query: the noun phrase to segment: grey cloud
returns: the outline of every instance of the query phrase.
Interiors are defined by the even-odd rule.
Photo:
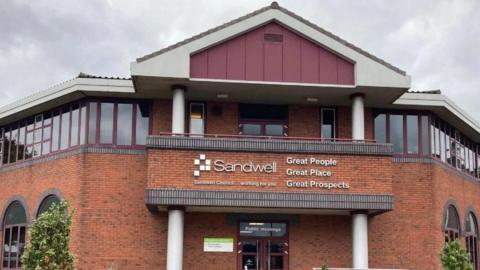
[[[81,71],[102,75],[129,76],[129,63],[139,57],[267,5],[271,1],[173,0],[157,1],[153,0],[57,1],[40,0],[34,1],[15,0],[3,1],[0,7],[0,78],[3,86],[0,90],[0,105],[71,78]],[[361,1],[341,0],[305,1],[295,0],[279,0],[280,4],[375,55],[405,70],[412,76],[414,89],[440,89],[476,118],[480,120],[480,107],[476,97],[480,88],[479,70],[480,17],[475,14],[480,8],[480,0],[397,0],[389,1],[379,0]]]

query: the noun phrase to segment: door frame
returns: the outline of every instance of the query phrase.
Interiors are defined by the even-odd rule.
[[[289,248],[290,244],[289,237],[289,231],[290,225],[288,221],[280,220],[264,220],[253,219],[249,220],[238,220],[236,225],[237,235],[237,270],[243,270],[242,261],[242,252],[240,243],[244,241],[259,241],[260,245],[260,251],[256,251],[260,259],[259,261],[260,269],[267,270],[262,268],[261,264],[264,263],[265,257],[265,248],[262,246],[268,241],[283,241],[287,243],[286,254],[283,255],[284,259],[284,270],[289,270],[289,255],[290,257]],[[271,223],[282,223],[286,224],[286,234],[281,237],[268,237],[240,236],[240,224],[245,222]],[[257,249],[259,248],[257,245]]]

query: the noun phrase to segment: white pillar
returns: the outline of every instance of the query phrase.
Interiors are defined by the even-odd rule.
[[[167,270],[183,270],[183,255],[184,221],[184,209],[170,209],[168,213],[168,225],[167,260]]]
[[[365,139],[365,126],[364,121],[365,117],[364,112],[364,96],[361,94],[356,94],[351,96],[352,102],[352,139],[356,141],[364,141]]]
[[[368,269],[368,217],[366,213],[361,212],[357,213],[352,213],[352,253],[353,269]]]
[[[172,110],[172,133],[185,133],[185,88],[182,86],[173,86],[172,91],[173,91]]]

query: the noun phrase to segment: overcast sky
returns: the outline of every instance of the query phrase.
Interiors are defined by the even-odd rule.
[[[189,0],[85,0],[81,1],[59,0],[0,0],[0,106],[32,93],[42,90],[71,78],[82,72],[100,75],[129,77],[129,63],[142,56],[270,4],[271,1],[255,0]],[[413,89],[420,90],[440,89],[480,122],[480,15],[480,1],[476,0],[294,0],[279,0],[279,4],[343,38],[361,48],[407,71],[412,77]]]

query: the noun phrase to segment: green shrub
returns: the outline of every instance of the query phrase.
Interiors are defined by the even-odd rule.
[[[23,265],[22,269],[27,270],[74,270],[73,266],[74,256],[70,253],[69,246],[72,218],[72,213],[68,214],[69,207],[67,202],[63,201],[58,204],[54,203],[49,210],[41,214],[39,218],[35,220],[29,231],[28,243],[24,253],[21,259]]]
[[[473,270],[473,267],[470,261],[470,257],[466,250],[460,245],[459,241],[455,240],[457,241],[452,241],[446,244],[443,250],[443,255],[442,253],[441,259],[444,270]]]

